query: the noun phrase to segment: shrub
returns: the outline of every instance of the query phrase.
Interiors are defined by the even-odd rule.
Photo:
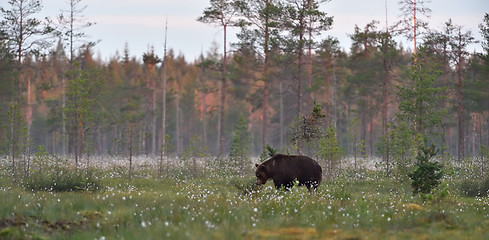
[[[431,193],[432,189],[438,186],[443,175],[442,167],[439,162],[430,162],[429,160],[437,154],[437,149],[436,151],[434,144],[430,147],[425,147],[421,146],[419,151],[418,151],[416,167],[412,172],[408,173],[408,175],[412,180],[411,185],[413,189],[413,194],[422,193]]]
[[[266,144],[264,148],[262,153],[260,155],[260,161],[262,162],[268,159],[269,158],[274,156],[277,152],[277,150],[273,148],[273,147],[268,144]]]
[[[483,180],[472,180],[467,179],[460,183],[459,188],[462,194],[463,194],[470,197],[484,197],[489,195],[489,178],[487,178]]]
[[[29,173],[23,180],[23,185],[26,189],[34,191],[54,191],[58,192],[69,191],[91,191],[98,190],[101,186],[101,182],[97,176],[93,172],[89,172],[76,169],[65,161],[57,157],[49,156],[43,147],[39,147],[38,151],[35,155],[31,169],[29,169]]]
[[[250,194],[260,189],[262,187],[258,185],[257,185],[255,179],[248,179],[238,180],[234,179],[230,182],[239,190],[240,190],[241,194],[245,195]]]
[[[25,188],[34,191],[52,191],[56,192],[75,191],[94,191],[100,189],[101,185],[101,180],[92,173],[88,173],[85,171],[79,171],[65,167],[61,167],[59,172],[50,172],[43,174],[37,173],[31,175],[25,179],[24,184]]]

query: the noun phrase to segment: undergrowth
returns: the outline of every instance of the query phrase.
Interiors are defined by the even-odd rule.
[[[63,168],[69,163],[50,160],[53,165],[42,170],[44,177],[34,171],[39,166],[33,166],[30,173],[31,183],[15,184],[9,175],[0,175],[0,238],[15,239],[255,239],[415,239],[421,238],[450,239],[489,239],[489,201],[487,197],[467,197],[460,186],[464,179],[452,176],[442,178],[439,187],[433,188],[431,194],[413,195],[410,183],[401,178],[390,177],[365,169],[361,176],[350,174],[347,168],[344,173],[325,177],[316,191],[308,192],[307,188],[295,186],[288,191],[275,190],[272,181],[261,187],[256,186],[252,165],[247,174],[234,174],[209,167],[199,169],[196,177],[181,177],[182,171],[174,169],[165,170],[163,178],[157,178],[157,167],[136,167],[132,181],[127,178],[122,168],[86,169],[71,170]],[[65,184],[74,187],[60,187],[65,183],[97,182],[98,191],[86,191],[91,185]],[[37,177],[46,183],[33,186]]]

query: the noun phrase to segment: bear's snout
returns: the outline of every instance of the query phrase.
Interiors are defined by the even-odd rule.
[[[256,182],[256,185],[262,185],[266,183],[266,181],[262,181],[264,180],[258,178]]]

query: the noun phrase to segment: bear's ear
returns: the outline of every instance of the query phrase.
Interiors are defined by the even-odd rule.
[[[257,164],[255,164],[256,169],[259,165]]]

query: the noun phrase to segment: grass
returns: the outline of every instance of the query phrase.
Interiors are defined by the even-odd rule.
[[[457,189],[459,179],[445,178],[440,189],[447,191],[448,195],[442,198],[434,194],[429,200],[413,195],[409,182],[402,182],[393,178],[381,178],[376,172],[359,180],[341,176],[333,180],[324,180],[316,192],[310,194],[306,188],[295,188],[287,192],[275,190],[270,182],[261,189],[246,189],[254,180],[252,172],[246,177],[220,176],[216,174],[208,174],[195,179],[175,177],[157,179],[148,174],[142,174],[130,181],[119,174],[111,174],[109,170],[99,171],[101,188],[96,191],[57,192],[27,190],[19,185],[13,185],[5,175],[0,180],[0,239],[220,239],[455,239],[489,239],[489,199],[485,197],[467,197]]]

